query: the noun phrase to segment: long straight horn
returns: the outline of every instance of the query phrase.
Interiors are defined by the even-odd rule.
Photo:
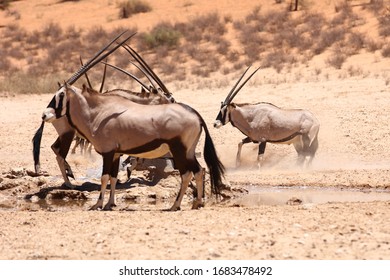
[[[93,88],[89,79],[87,72],[84,73],[84,74],[87,81],[88,85],[91,89]],[[81,66],[84,66],[81,56],[79,57]]]
[[[106,75],[107,68],[107,64],[106,65],[105,63],[103,74],[101,85],[100,90],[99,88],[99,93],[102,93],[104,86]],[[106,58],[106,63],[107,63],[107,59]]]
[[[135,50],[128,45],[126,43],[126,45],[131,51],[132,52],[128,52],[134,57],[134,59],[142,65],[149,73],[152,77],[157,83],[162,90],[166,93],[170,93],[166,86],[163,83],[160,79],[150,67]]]
[[[250,68],[252,66],[248,66],[248,67],[241,76],[231,90],[228,94],[224,102],[222,103],[225,105],[229,104],[232,100],[231,96],[237,86],[245,75]]]
[[[153,80],[153,79],[150,75],[150,74],[145,71],[147,70],[142,69],[142,68],[131,61],[129,62],[134,66],[145,75],[145,76],[149,81],[151,84],[152,88],[156,89],[157,91],[157,88],[154,83]],[[152,90],[148,89],[149,92]]]
[[[147,68],[148,67],[144,65],[147,63],[142,63],[134,53],[133,53],[131,48],[126,44],[122,46],[140,65],[140,66],[137,65],[131,61],[129,62],[133,65],[140,71],[142,72],[149,81],[151,84],[152,88],[157,90],[157,88],[155,84],[156,80]],[[150,92],[151,92],[151,90],[148,86],[147,90]]]
[[[142,87],[149,91],[148,86],[146,85],[139,79],[134,75],[131,73],[119,67],[105,62],[100,62],[111,67],[129,76],[139,83]]]
[[[73,75],[66,83],[71,84],[72,84],[78,80],[83,74],[112,53],[123,44],[137,33],[134,33],[127,37],[119,43],[113,48],[102,56],[98,57],[105,51],[120,37],[127,31],[125,31],[116,37],[108,44],[102,49],[82,67],[76,72]]]
[[[260,67],[258,68],[243,82],[238,89],[234,92],[230,98],[230,102],[229,100],[230,103],[233,99],[242,88],[249,80],[260,68]]]

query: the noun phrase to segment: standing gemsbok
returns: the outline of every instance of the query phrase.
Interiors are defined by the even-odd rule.
[[[141,92],[135,92],[123,89],[116,89],[107,91],[101,94],[110,95],[118,95],[141,104],[161,104],[174,103],[175,101],[172,95],[158,77],[142,58],[129,46],[122,41],[120,45],[138,62],[139,66],[131,62],[134,65],[147,77],[151,84],[149,87],[138,78],[132,74],[118,67],[107,63],[103,63],[112,67],[119,71],[124,73],[139,83],[142,88]],[[56,130],[59,136],[51,147],[56,156],[57,162],[64,180],[66,186],[73,187],[68,177],[74,178],[74,176],[70,166],[65,159],[69,150],[76,133],[75,129],[70,125],[66,116],[58,119],[52,123]],[[39,173],[40,169],[39,153],[40,147],[40,143],[42,135],[43,123],[37,131],[33,139],[34,162],[36,173]],[[134,158],[130,161],[132,165],[128,169],[128,178],[130,175],[131,171],[135,168],[137,160]],[[99,62],[103,59],[99,57],[100,50],[99,52],[91,61]],[[99,92],[102,92],[106,71],[106,66],[104,70],[103,78]],[[72,77],[68,82],[74,83],[82,75]],[[85,73],[90,89],[92,87],[88,77]],[[104,50],[118,38],[119,36],[103,49]],[[85,67],[82,63],[82,67]]]
[[[102,185],[98,202],[90,209],[99,209],[103,207],[104,195],[109,180],[111,184],[110,199],[103,209],[111,209],[115,204],[115,192],[119,163],[119,157],[123,154],[146,158],[157,158],[170,152],[173,157],[175,168],[179,170],[182,180],[180,190],[171,210],[178,210],[191,178],[195,176],[197,191],[197,198],[193,204],[193,208],[200,208],[203,204],[203,171],[194,154],[203,128],[205,132],[205,139],[203,155],[209,169],[211,189],[213,193],[219,193],[219,187],[222,183],[224,168],[218,157],[206,125],[200,114],[185,104],[176,103],[159,105],[144,105],[133,102],[121,95],[101,94],[84,86],[82,90],[65,83],[55,94],[42,116],[43,121],[51,122],[66,116],[70,126],[90,142],[98,153],[103,156],[103,170],[101,180]],[[71,81],[75,81],[91,67],[87,64],[73,75]]]
[[[237,88],[238,85],[250,67],[249,66],[236,83],[225,99],[222,103],[219,113],[213,126],[219,128],[229,122],[246,136],[238,145],[238,149],[236,159],[236,167],[240,165],[241,150],[243,145],[250,142],[259,143],[258,157],[257,162],[260,167],[267,142],[274,143],[293,144],[298,154],[298,164],[302,165],[305,161],[306,157],[309,157],[308,164],[311,163],[318,148],[318,135],[320,124],[314,115],[310,111],[299,109],[283,109],[269,103],[243,104],[232,103],[232,101],[237,94],[246,83],[259,69],[257,69]]]
[[[82,90],[65,84],[55,94],[42,116],[43,121],[50,122],[66,115],[71,125],[82,135],[91,142],[95,149],[103,158],[103,170],[101,180],[101,190],[98,202],[90,209],[95,210],[103,207],[104,195],[109,180],[111,187],[109,202],[104,206],[105,211],[111,209],[115,204],[115,186],[116,186],[120,155],[127,154],[138,157],[149,158],[154,158],[162,156],[168,152],[172,154],[175,166],[181,174],[181,188],[171,210],[179,210],[181,202],[192,176],[196,177],[197,197],[193,204],[194,209],[203,206],[203,174],[202,169],[195,155],[195,150],[203,128],[205,132],[204,159],[209,169],[212,193],[218,193],[224,171],[224,167],[218,158],[214,145],[204,121],[200,114],[190,107],[180,103],[157,105],[144,105],[133,102],[120,96],[102,95],[84,86]]]
[[[70,166],[65,159],[75,136],[76,132],[71,126],[65,116],[52,123],[56,130],[59,136],[51,147],[54,152],[66,185],[71,186],[68,176],[74,178],[74,176]],[[135,33],[128,36],[118,43],[117,40],[124,35],[128,31],[124,31],[117,36],[99,51],[84,65],[68,79],[65,83],[70,85],[74,83],[84,74],[90,69],[107,57],[129,40]],[[33,144],[33,152],[35,172],[40,174],[40,163],[39,159],[40,153],[40,146],[45,122],[42,121],[41,125],[36,132],[32,140]],[[115,42],[116,45],[110,49],[109,49]],[[60,88],[64,86],[59,84]]]

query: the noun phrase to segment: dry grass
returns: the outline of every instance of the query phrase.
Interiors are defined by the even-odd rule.
[[[281,9],[263,12],[260,6],[254,8],[243,20],[235,21],[228,15],[221,15],[216,12],[197,16],[186,21],[173,23],[164,21],[157,24],[148,32],[139,34],[131,40],[131,44],[140,50],[146,51],[149,64],[166,78],[172,79],[176,77],[183,80],[190,76],[209,77],[214,73],[229,74],[243,69],[250,64],[257,64],[264,68],[274,68],[277,73],[290,72],[294,67],[307,63],[315,57],[327,52],[326,64],[335,69],[341,69],[348,57],[358,54],[364,49],[386,58],[390,57],[390,48],[388,42],[390,34],[390,16],[383,13],[383,1],[373,0],[370,5],[363,6],[377,18],[379,37],[373,40],[370,35],[356,31],[356,27],[364,22],[356,9],[352,9],[348,3],[344,2],[337,7],[337,13],[332,17],[326,17],[319,12],[302,11],[299,16],[285,8],[283,4],[276,5]],[[28,32],[16,23],[9,25],[1,30],[0,69],[2,73],[18,73],[22,76],[35,73],[36,77],[46,77],[52,73],[61,73],[67,75],[79,68],[79,55],[85,60],[102,45],[125,28],[108,31],[101,26],[96,26],[86,30],[80,30],[74,27],[64,30],[56,23],[48,23],[44,29]],[[119,52],[109,59],[122,68],[130,67],[130,57],[123,52]],[[227,31],[236,33],[237,41],[233,43],[227,39]],[[360,75],[359,69],[350,67],[346,70],[350,76]],[[101,71],[97,69],[97,74],[90,74],[100,80]],[[136,1],[122,1],[120,7],[130,2],[134,5]],[[137,1],[143,5],[147,2]],[[316,70],[318,76],[322,71]],[[187,1],[185,5],[193,5]]]
[[[142,13],[151,12],[152,8],[149,3],[139,0],[127,0],[125,1],[119,2],[118,6],[120,11],[119,12],[119,18],[128,18],[135,14]]]

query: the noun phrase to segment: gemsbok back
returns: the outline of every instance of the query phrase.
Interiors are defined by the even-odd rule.
[[[267,142],[274,143],[293,144],[298,155],[297,163],[302,166],[308,156],[309,158],[307,165],[310,165],[315,155],[318,148],[318,134],[320,125],[317,119],[311,112],[301,109],[283,109],[269,103],[243,104],[232,103],[232,101],[237,94],[248,81],[259,69],[257,69],[237,88],[242,79],[250,68],[249,66],[236,83],[222,103],[213,127],[219,128],[229,122],[246,136],[238,145],[238,149],[236,157],[236,167],[240,166],[241,149],[244,144],[249,143],[259,143],[257,162],[260,168]]]

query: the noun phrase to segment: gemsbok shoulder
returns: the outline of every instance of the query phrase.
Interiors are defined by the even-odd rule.
[[[249,66],[236,83],[222,103],[214,124],[214,128],[218,128],[230,122],[234,128],[235,127],[243,133],[246,137],[239,142],[236,158],[236,167],[240,167],[241,150],[243,145],[247,143],[259,143],[257,162],[260,168],[267,142],[272,143],[293,144],[298,155],[297,164],[303,165],[307,157],[309,157],[307,165],[310,165],[315,155],[318,148],[318,134],[320,126],[319,122],[315,116],[309,111],[301,109],[282,109],[270,103],[261,102],[254,104],[242,104],[232,103],[232,101],[237,94],[248,81],[259,69],[257,69],[237,88],[250,67]]]

